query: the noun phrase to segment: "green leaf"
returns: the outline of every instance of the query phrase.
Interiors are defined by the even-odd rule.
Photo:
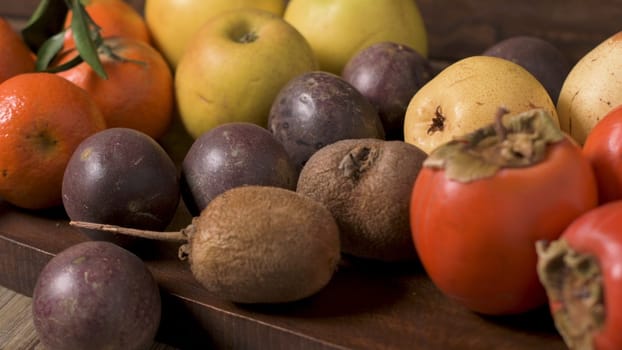
[[[43,43],[37,52],[36,69],[38,71],[48,71],[48,67],[53,60],[62,48],[66,31],[61,31],[61,32],[51,37]]]
[[[77,49],[83,60],[87,62],[98,75],[104,79],[107,79],[107,75],[99,57],[97,49],[101,43],[101,37],[98,32],[99,30],[86,11],[84,7],[79,0],[71,0],[71,8],[73,15],[71,25],[72,32]]]
[[[37,52],[49,37],[57,33],[63,29],[65,19],[69,8],[64,0],[42,0],[21,32],[23,38],[26,43],[32,52]]]
[[[76,56],[69,61],[57,66],[52,67],[48,67],[48,68],[44,70],[47,72],[54,73],[59,72],[70,69],[76,66],[84,61],[80,55],[76,53]]]

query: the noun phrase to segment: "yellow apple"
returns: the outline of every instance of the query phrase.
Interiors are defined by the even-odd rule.
[[[313,0],[291,0],[285,10],[284,18],[303,34],[315,52],[322,70],[340,74],[347,61],[358,51],[372,44],[385,41],[390,41],[406,45],[414,49],[426,58],[428,51],[427,34],[421,14],[414,0]]]
[[[178,64],[175,79],[175,91],[180,117],[190,135],[196,138],[204,132],[214,127],[227,122],[250,122],[266,127],[270,109],[273,101],[280,90],[288,81],[300,74],[317,69],[317,62],[310,46],[303,36],[281,17],[266,11],[254,9],[243,9],[226,12],[207,22],[195,35],[187,47]]]
[[[194,33],[207,21],[217,15],[226,11],[250,7],[266,10],[282,16],[285,6],[284,0],[145,0],[144,15],[155,45],[162,53],[172,67],[176,67],[183,50]]]

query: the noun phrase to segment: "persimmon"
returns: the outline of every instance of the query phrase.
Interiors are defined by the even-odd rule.
[[[583,153],[590,161],[593,167],[597,180],[599,192],[599,199],[600,203],[604,203],[622,199],[622,105],[613,109],[609,112],[598,122],[595,125],[588,134],[583,147]]]
[[[414,185],[411,200],[411,228],[416,250],[427,273],[438,288],[451,299],[475,312],[494,315],[522,313],[546,304],[546,293],[538,278],[536,270],[537,260],[535,241],[556,239],[573,220],[597,205],[597,188],[593,170],[578,145],[558,128],[545,110],[537,109],[522,113],[503,122],[500,115],[496,123],[458,138],[438,148],[426,159]]]
[[[570,349],[616,350],[622,348],[622,334],[619,330],[622,323],[622,276],[620,272],[622,263],[622,201],[614,200],[599,206],[585,213],[572,222],[564,231],[559,239],[552,241],[537,241],[538,263],[538,273],[546,289],[549,302],[549,308],[557,329]]]

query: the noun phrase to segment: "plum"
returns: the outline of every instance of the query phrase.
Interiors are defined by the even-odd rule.
[[[537,37],[520,35],[507,38],[493,45],[484,51],[483,55],[497,57],[509,60],[523,67],[538,79],[548,92],[553,102],[557,101],[563,84],[571,68],[570,62],[561,50],[548,41]]]
[[[163,148],[155,140],[143,133],[129,128],[110,128],[90,136],[79,145],[70,158],[63,177],[62,192],[63,205],[70,219],[100,222],[152,230],[164,230],[172,220],[180,200],[179,176],[176,166]],[[83,230],[94,240],[109,240],[124,246],[129,246],[133,241],[98,231]]]
[[[183,200],[192,215],[196,216],[203,210],[212,199],[226,190],[243,185],[255,185],[272,186],[295,190],[297,179],[297,172],[293,162],[282,144],[278,142],[268,130],[255,124],[242,122],[232,122],[223,124],[203,134],[192,144],[183,161],[181,183]]]
[[[403,126],[406,109],[413,95],[426,83],[433,77],[433,70],[428,60],[411,47],[393,42],[379,42],[363,49],[354,55],[346,64],[341,76],[363,94],[378,110],[388,140],[403,140]]]
[[[88,241],[68,247],[49,261],[38,276],[33,293],[32,311],[35,329],[41,343],[48,349],[148,349],[153,343],[161,318],[161,300],[158,285],[142,260],[132,253],[121,247],[112,243],[103,241]]]
[[[268,128],[272,133],[284,146],[297,167],[297,171],[301,170],[307,160],[314,152],[327,145],[343,139],[373,138],[384,139],[385,135],[381,120],[375,107],[355,88],[341,77],[331,73],[320,71],[312,71],[298,76],[288,82],[281,90],[273,102],[268,121]]]

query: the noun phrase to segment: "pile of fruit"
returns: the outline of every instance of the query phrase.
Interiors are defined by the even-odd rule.
[[[50,348],[141,348],[153,341],[160,319],[160,297],[156,281],[132,251],[144,238],[177,241],[195,279],[212,295],[237,303],[285,303],[310,297],[327,285],[345,255],[374,262],[421,263],[438,290],[473,312],[489,315],[521,314],[549,303],[557,328],[570,348],[609,349],[622,347],[622,336],[617,332],[622,240],[622,69],[622,33],[610,37],[572,65],[556,47],[540,38],[521,36],[499,42],[486,51],[439,68],[429,61],[425,26],[415,2],[272,0],[238,2],[147,0],[142,14],[121,0],[44,0],[20,34],[0,19],[0,40],[6,52],[0,60],[0,198],[16,207],[34,212],[62,206],[71,222],[93,240],[61,251],[40,274],[33,296],[33,315],[40,340]],[[195,217],[179,232],[164,232],[182,205]],[[97,321],[100,338],[87,331]],[[169,150],[182,149],[179,160]]]

